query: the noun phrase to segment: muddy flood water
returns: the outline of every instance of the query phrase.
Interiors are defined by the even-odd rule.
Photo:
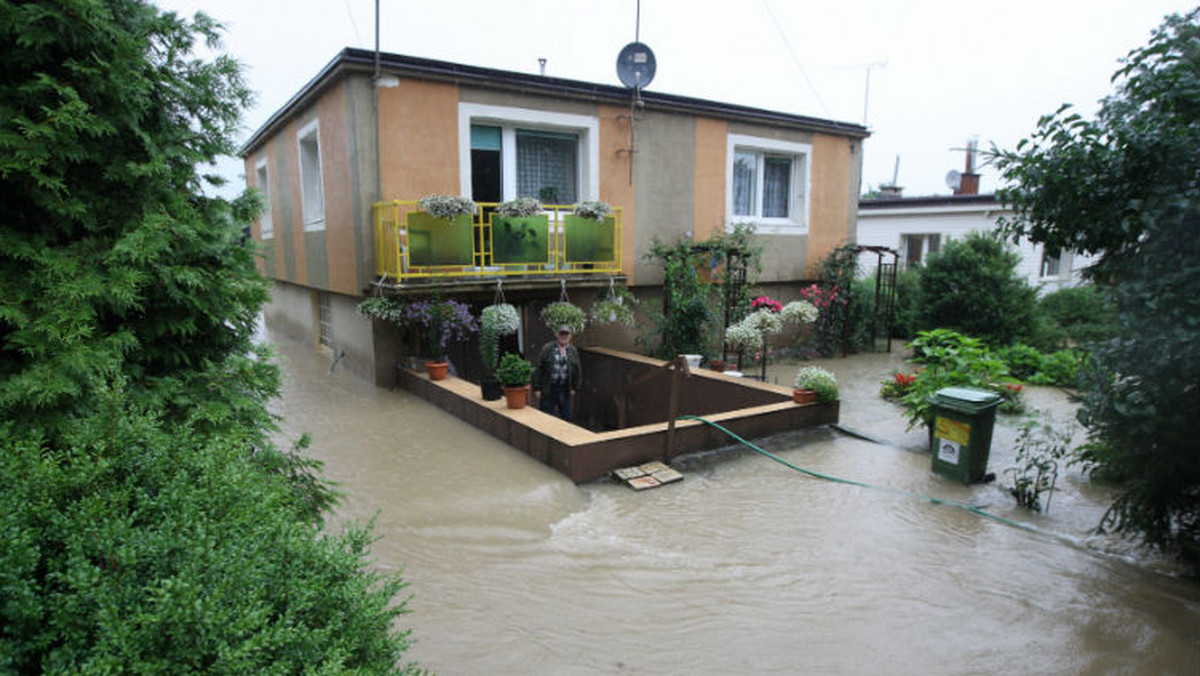
[[[280,341],[286,393],[277,406],[287,436],[312,433],[311,454],[325,462],[327,474],[347,492],[338,521],[376,521],[372,563],[384,570],[403,570],[412,597],[401,625],[412,628],[417,642],[407,657],[443,674],[1200,674],[1200,585],[1179,577],[1171,565],[1117,539],[1090,533],[1107,505],[1108,491],[1091,485],[1075,470],[1061,481],[1045,516],[1019,509],[1004,489],[1003,469],[1012,465],[1017,418],[999,416],[989,464],[998,482],[966,487],[932,473],[923,430],[906,431],[901,409],[878,398],[878,382],[903,364],[899,355],[877,354],[820,362],[839,376],[842,424],[888,443],[872,443],[826,428],[761,439],[760,445],[797,466],[870,484],[962,501],[1053,534],[1031,533],[966,511],[899,494],[813,479],[753,452],[733,448],[676,461],[685,481],[641,493],[605,480],[578,487],[548,467],[405,392],[374,388],[306,347]],[[1028,406],[1068,427],[1074,410],[1061,391],[1033,387]],[[768,376],[789,383],[797,366],[772,366]]]

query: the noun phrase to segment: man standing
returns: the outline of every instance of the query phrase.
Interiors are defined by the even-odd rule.
[[[556,339],[543,345],[532,376],[532,388],[535,396],[540,396],[539,406],[542,411],[556,415],[569,422],[572,418],[571,404],[575,393],[581,384],[582,370],[578,350],[571,342],[573,331],[570,325],[563,325],[558,328]]]

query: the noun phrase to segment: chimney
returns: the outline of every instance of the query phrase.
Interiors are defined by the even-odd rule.
[[[974,163],[974,158],[976,150],[976,141],[972,138],[967,145],[964,171],[961,175],[959,187],[953,191],[955,195],[977,195],[979,191],[979,183],[980,175],[975,172]]]
[[[960,180],[960,185],[958,189],[953,192],[957,195],[977,195],[979,191],[979,185],[980,175],[977,173],[962,173]]]

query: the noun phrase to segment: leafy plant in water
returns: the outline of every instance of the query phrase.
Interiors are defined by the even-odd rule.
[[[978,339],[947,330],[922,332],[908,345],[913,351],[913,360],[924,365],[899,401],[908,410],[908,428],[921,424],[929,424],[931,420],[929,397],[944,387],[968,387],[993,391],[1005,399],[1000,410],[1010,413],[1020,412],[1022,405],[1020,383],[1010,376],[1005,363],[992,355]]]
[[[1017,452],[1015,458],[1016,465],[1004,471],[1013,479],[1013,485],[1008,489],[1020,506],[1037,511],[1048,512],[1060,465],[1070,452],[1071,435],[1054,429],[1047,418],[1039,422],[1032,420],[1027,421],[1021,426],[1016,442]],[[1044,493],[1046,497],[1044,508],[1041,501]]]

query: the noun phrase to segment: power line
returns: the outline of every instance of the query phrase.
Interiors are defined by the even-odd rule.
[[[779,34],[793,62],[800,71],[812,94],[824,112],[826,116],[830,115],[829,110],[817,91],[814,84],[796,54],[792,46],[769,4],[767,0],[762,0],[762,3]]]

